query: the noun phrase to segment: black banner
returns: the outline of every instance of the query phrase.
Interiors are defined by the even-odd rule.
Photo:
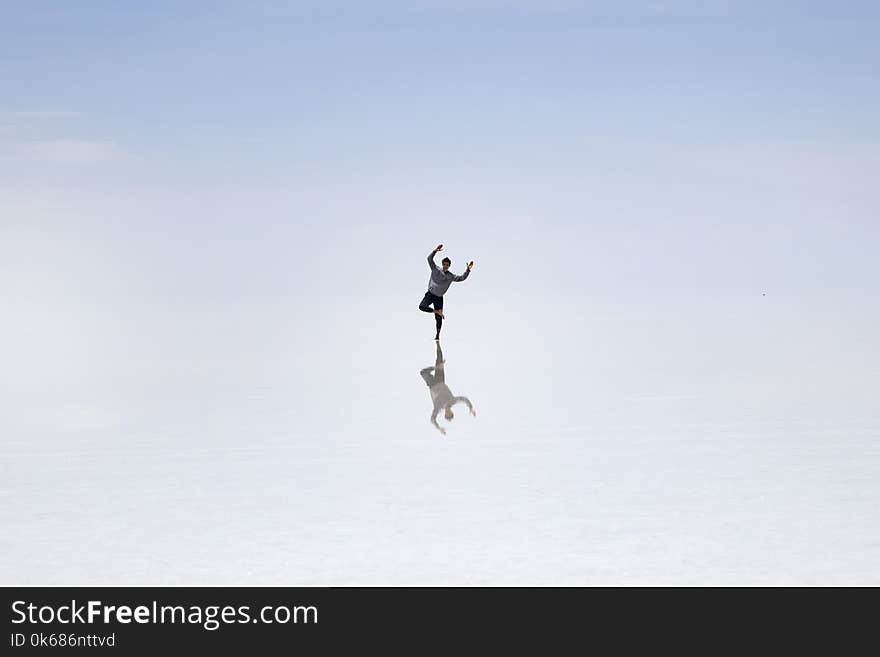
[[[414,651],[440,647],[462,650],[477,646],[532,648],[539,652],[549,641],[596,648],[611,641],[615,648],[653,649],[663,646],[701,645],[701,637],[712,636],[711,642],[750,648],[784,647],[804,638],[819,639],[817,632],[828,630],[852,592],[835,591],[829,597],[794,589],[761,590],[565,589],[445,588],[165,588],[161,587],[121,588],[3,588],[5,628],[4,655],[36,651],[108,651],[118,654],[156,654],[161,651],[251,650],[265,648],[336,650],[356,645]],[[847,618],[847,638],[869,627],[870,607],[855,608]]]

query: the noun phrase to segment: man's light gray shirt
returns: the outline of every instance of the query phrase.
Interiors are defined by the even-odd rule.
[[[434,257],[437,252],[436,250],[430,253],[428,257],[428,262],[431,272],[429,282],[428,291],[437,296],[443,296],[448,289],[452,282],[458,282],[463,281],[468,277],[470,270],[466,269],[463,275],[455,275],[448,271],[446,273],[434,263]]]

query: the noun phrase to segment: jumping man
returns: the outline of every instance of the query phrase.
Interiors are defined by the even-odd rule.
[[[465,281],[474,265],[474,261],[468,262],[466,271],[461,275],[455,275],[448,271],[452,261],[446,256],[441,263],[442,267],[438,268],[434,260],[435,254],[443,249],[443,245],[439,244],[429,255],[427,259],[431,271],[428,289],[419,306],[420,311],[435,313],[436,331],[435,340],[439,340],[443,317],[443,296],[453,282]],[[433,305],[433,309],[429,306]]]

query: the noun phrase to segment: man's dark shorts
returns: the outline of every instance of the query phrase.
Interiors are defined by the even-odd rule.
[[[428,305],[429,307],[432,303],[435,310],[439,310],[443,308],[443,297],[434,294],[429,291],[427,291],[419,307],[423,310],[428,310]]]

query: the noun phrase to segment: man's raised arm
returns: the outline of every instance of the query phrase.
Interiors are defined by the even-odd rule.
[[[474,264],[474,262],[472,261],[468,263],[466,271],[461,275],[456,275],[453,277],[453,281],[458,282],[465,281],[463,280],[467,279]]]
[[[429,254],[427,259],[430,269],[433,270],[437,269],[437,265],[434,261],[434,257],[436,253],[443,249],[443,245],[438,243],[438,246]]]

